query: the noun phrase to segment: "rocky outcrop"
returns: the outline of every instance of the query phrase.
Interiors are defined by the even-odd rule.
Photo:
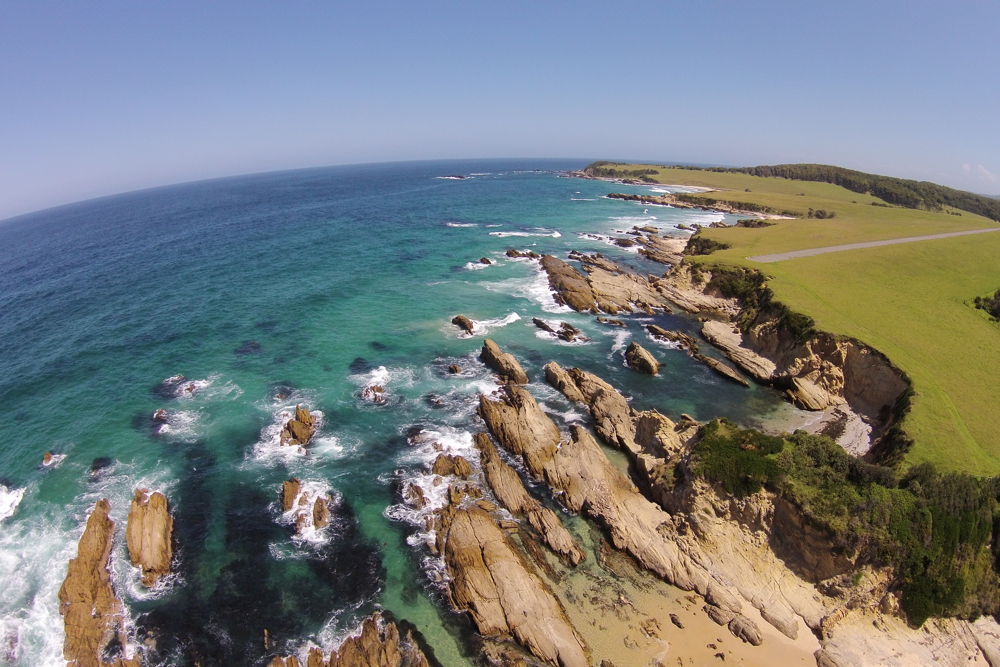
[[[439,548],[444,557],[450,578],[449,589],[453,605],[457,609],[469,612],[480,633],[486,637],[514,636],[518,642],[544,661],[564,667],[589,667],[585,647],[556,599],[539,577],[529,570],[490,515],[478,506],[458,507],[451,505],[439,515]]]
[[[474,324],[472,320],[462,315],[457,315],[452,319],[451,323],[462,329],[466,333],[471,335],[474,331]]]
[[[333,500],[329,495],[323,495],[305,490],[302,482],[297,478],[293,478],[282,483],[281,499],[283,514],[294,510],[294,515],[296,522],[296,532],[301,535],[309,528],[319,530],[329,525]]]
[[[749,382],[736,370],[727,364],[719,360],[700,354],[695,354],[691,356],[707,366],[716,373],[745,387],[749,387]]]
[[[628,347],[625,353],[625,359],[628,366],[634,370],[646,373],[651,375],[655,375],[659,372],[661,364],[647,350],[637,343],[633,341]]]
[[[568,306],[579,312],[596,312],[597,308],[595,297],[588,281],[572,267],[564,262],[550,255],[543,255],[540,262],[541,266],[547,273],[551,289],[555,292],[555,298],[557,302]]]
[[[142,584],[147,587],[153,587],[160,578],[169,574],[173,555],[172,548],[172,538],[173,520],[169,512],[168,501],[164,494],[143,489],[137,489],[132,500],[128,516],[126,532],[127,544],[132,564],[141,568]]]
[[[678,331],[666,330],[656,325],[649,324],[646,329],[655,339],[677,343],[692,358],[704,364],[718,374],[742,385],[748,387],[749,383],[738,371],[720,360],[700,354],[698,342],[687,334]]]
[[[360,633],[349,637],[326,659],[320,649],[314,647],[310,649],[305,664],[301,663],[296,656],[276,657],[269,663],[270,667],[430,667],[429,661],[420,648],[412,632],[408,630],[402,634],[395,623],[377,612],[363,621]]]
[[[87,521],[86,527],[79,543],[77,557],[70,560],[66,577],[59,591],[60,613],[64,618],[65,636],[63,653],[69,667],[141,667],[138,657],[129,658],[125,656],[106,657],[105,652],[111,645],[127,647],[122,604],[115,596],[108,567],[113,540],[114,524],[109,517],[110,503],[106,498],[97,502]]]
[[[523,457],[530,473],[539,478],[557,451],[561,437],[558,429],[549,417],[541,411],[531,394],[521,387],[509,385],[502,388],[501,399],[497,401],[489,400],[486,396],[480,395],[479,413],[486,423],[490,431],[504,447],[516,454]]]
[[[747,335],[743,335],[729,323],[708,321],[703,324],[702,335],[758,381],[784,388],[788,396],[796,405],[809,410],[819,410],[845,404],[873,427],[872,437],[876,438],[887,426],[891,408],[908,387],[907,379],[882,355],[855,340],[838,338],[822,332],[803,343],[796,342],[790,334],[782,330],[778,321],[762,316],[751,328]]]
[[[487,434],[480,432],[474,435],[476,447],[480,452],[483,471],[489,486],[503,507],[513,514],[524,516],[530,524],[542,537],[545,543],[556,553],[566,558],[571,564],[576,565],[585,560],[585,554],[552,510],[544,507],[534,498],[529,495],[516,471],[501,459]]]
[[[467,481],[473,473],[472,467],[466,459],[459,455],[450,455],[442,453],[438,455],[432,466],[432,474],[443,476],[455,476]]]
[[[490,339],[485,339],[480,358],[484,363],[498,374],[502,382],[517,384],[527,384],[529,380],[528,376],[513,355],[503,352],[497,344]]]
[[[296,404],[295,416],[284,424],[280,436],[280,442],[283,445],[298,446],[305,446],[310,442],[316,430],[316,421],[309,411]]]
[[[698,273],[693,273],[690,267],[686,265],[674,266],[664,277],[655,280],[655,287],[665,298],[689,313],[710,313],[729,318],[736,318],[741,310],[737,300],[725,297],[711,286],[711,272],[700,269]]]
[[[627,325],[624,321],[617,319],[606,318],[602,316],[599,316],[596,318],[599,323],[622,328],[627,327]]]
[[[706,340],[723,351],[727,357],[760,382],[769,383],[774,375],[776,368],[775,363],[751,350],[743,345],[742,336],[731,323],[710,320],[703,323],[701,334]]]
[[[505,254],[508,258],[519,258],[540,259],[540,255],[539,255],[533,251],[519,251],[515,249],[508,249]]]

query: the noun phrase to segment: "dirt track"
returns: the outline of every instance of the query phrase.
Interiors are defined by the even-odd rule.
[[[946,238],[975,234],[1000,231],[1000,227],[983,229],[901,238],[885,240],[823,247],[789,252],[753,256],[746,258],[752,261],[767,263],[834,252],[913,242]]]

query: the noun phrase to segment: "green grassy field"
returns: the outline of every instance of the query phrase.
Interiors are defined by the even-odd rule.
[[[775,226],[756,229],[704,229],[703,235],[732,246],[697,261],[754,267],[768,275],[777,299],[795,310],[812,316],[821,330],[854,337],[881,351],[911,377],[916,392],[911,411],[903,426],[916,443],[906,458],[909,463],[931,462],[945,470],[960,470],[983,475],[1000,475],[1000,326],[969,305],[973,297],[993,293],[1000,285],[1000,234],[986,234],[839,252],[766,264],[749,261],[748,256],[842,244],[995,227],[994,221],[965,212],[960,216],[939,212],[870,206],[874,198],[828,184],[678,169],[663,169],[652,177],[663,183],[703,186],[728,191],[705,194],[716,199],[748,201],[776,208],[803,211],[814,209],[836,210],[836,217],[828,220],[802,219],[776,221]]]

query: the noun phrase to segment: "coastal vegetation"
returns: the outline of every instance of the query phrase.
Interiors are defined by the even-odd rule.
[[[848,454],[830,438],[801,431],[783,438],[743,429],[722,418],[702,427],[692,454],[690,471],[719,484],[729,493],[742,498],[767,488],[794,505],[809,523],[829,536],[837,549],[851,557],[857,565],[890,566],[904,611],[913,625],[920,626],[931,616],[975,617],[1000,612],[1000,581],[996,569],[1000,545],[993,537],[1000,513],[997,501],[1000,483],[997,478],[979,478],[963,473],[941,474],[931,463],[918,465],[901,474],[892,468],[869,464]]]
[[[1000,319],[1000,290],[998,290],[991,296],[985,297],[975,297],[974,302],[975,307],[985,311],[991,315],[994,319]]]
[[[914,392],[899,426],[883,439],[891,462],[905,453],[904,467],[930,462],[939,470],[984,475],[1000,475],[1000,382],[1000,341],[995,324],[967,304],[971,295],[994,294],[998,279],[995,257],[1000,256],[1000,233],[958,237],[825,254],[764,264],[751,260],[754,256],[820,247],[998,227],[994,220],[969,212],[959,217],[944,211],[907,208],[830,183],[758,176],[741,172],[628,165],[632,168],[656,168],[659,183],[710,188],[716,191],[687,196],[720,199],[727,193],[739,193],[738,199],[778,210],[798,210],[804,214],[796,220],[771,220],[771,227],[702,228],[697,235],[699,247],[709,248],[709,240],[729,247],[716,247],[710,255],[690,255],[686,261],[707,270],[753,269],[762,273],[773,300],[811,320],[815,329],[858,339],[885,355],[913,381]],[[807,218],[808,209],[837,212],[835,218]],[[739,280],[726,288],[738,289]]]

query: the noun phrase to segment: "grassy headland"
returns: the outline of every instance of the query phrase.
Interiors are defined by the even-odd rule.
[[[946,471],[962,471],[980,475],[1000,475],[1000,329],[982,310],[974,308],[973,298],[994,293],[1000,285],[1000,234],[986,234],[847,251],[764,264],[749,261],[750,256],[852,243],[997,227],[999,223],[971,212],[933,203],[929,208],[907,208],[830,183],[757,176],[750,174],[660,167],[655,165],[612,165],[619,170],[641,170],[643,181],[713,188],[693,198],[748,202],[771,210],[796,212],[800,217],[757,228],[702,229],[698,236],[729,246],[689,260],[706,265],[732,265],[758,269],[767,275],[776,300],[814,319],[818,329],[856,338],[882,352],[914,381],[915,396],[902,428],[916,442],[907,455],[908,464],[929,462]],[[815,218],[816,211],[835,212],[833,217]]]

